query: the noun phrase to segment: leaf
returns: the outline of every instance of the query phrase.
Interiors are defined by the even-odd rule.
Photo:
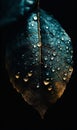
[[[50,105],[51,104],[55,103],[62,95],[70,78],[73,71],[73,67],[72,54],[73,52],[71,40],[67,33],[65,31],[57,21],[50,15],[44,11],[38,8],[34,11],[29,13],[29,14],[26,19],[25,17],[24,23],[19,28],[15,34],[13,31],[13,35],[8,43],[6,51],[6,67],[8,71],[11,83],[12,83],[14,88],[20,93],[26,102],[34,107],[40,114],[42,118],[43,118],[46,111]]]

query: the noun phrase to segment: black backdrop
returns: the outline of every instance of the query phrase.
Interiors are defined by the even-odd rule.
[[[76,1],[74,0],[40,0],[40,6],[45,10],[51,12],[55,17],[61,24],[66,31],[68,33],[72,40],[74,52],[74,71],[70,81],[67,86],[67,88],[64,94],[61,99],[57,101],[57,103],[50,107],[45,115],[45,116],[44,120],[41,119],[38,113],[33,107],[28,105],[22,98],[21,95],[16,92],[13,88],[10,82],[9,83],[9,78],[6,70],[5,69],[5,46],[4,42],[5,36],[4,34],[5,28],[4,26],[0,26],[0,70],[0,130],[6,130],[4,129],[10,130],[14,129],[25,130],[38,130],[42,129],[51,130],[64,130],[62,129],[69,130],[76,130],[76,117],[77,115],[76,110],[76,106],[77,102],[76,95],[77,88],[76,87],[77,81],[76,77],[77,67],[76,68],[77,64],[76,58],[77,60],[77,54],[76,49],[77,51],[77,46],[76,27],[77,27],[76,22]],[[0,5],[2,7],[0,13],[1,18],[4,16],[5,12],[9,10],[6,5],[5,6],[6,2],[5,0],[1,0]],[[7,2],[8,2],[7,5],[9,4],[9,0]],[[9,24],[8,27],[9,29]]]

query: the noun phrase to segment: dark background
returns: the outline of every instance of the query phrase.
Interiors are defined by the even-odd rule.
[[[28,105],[22,98],[21,95],[16,92],[13,88],[10,82],[9,83],[9,78],[6,70],[5,69],[5,46],[6,46],[4,41],[5,37],[6,37],[4,32],[5,30],[5,26],[0,26],[0,70],[0,130],[6,130],[4,129],[10,130],[14,129],[25,130],[37,130],[44,129],[49,130],[47,129],[54,130],[76,130],[77,125],[76,124],[77,112],[76,108],[77,102],[76,96],[77,88],[77,78],[76,80],[77,72],[77,60],[76,62],[77,56],[77,38],[76,34],[77,34],[76,14],[77,9],[76,8],[76,1],[74,0],[40,0],[40,6],[45,10],[51,12],[55,17],[61,24],[66,31],[68,33],[72,40],[74,52],[74,71],[71,78],[69,84],[68,82],[67,88],[64,94],[61,99],[57,101],[57,103],[50,107],[46,113],[45,116],[44,120],[41,119],[39,114],[38,113],[33,107]],[[5,12],[11,12],[8,10],[10,10],[7,5],[9,5],[9,0],[6,3],[6,0],[1,0],[0,5],[2,7],[0,12],[1,20],[4,18],[5,14]],[[7,27],[9,28],[9,24]],[[13,5],[12,5],[10,6],[15,6]]]

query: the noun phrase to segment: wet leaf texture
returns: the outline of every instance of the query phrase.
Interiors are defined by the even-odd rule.
[[[8,71],[11,83],[13,84],[13,86],[17,91],[17,92],[21,93],[25,101],[31,105],[36,109],[37,109],[43,119],[43,117],[47,109],[50,105],[51,104],[55,103],[62,95],[70,78],[73,71],[73,63],[72,59],[73,53],[72,45],[70,37],[68,35],[58,22],[58,21],[54,19],[54,17],[43,10],[37,7],[35,10],[28,12],[28,16],[26,18],[25,16],[23,27],[20,26],[20,31],[17,32],[14,36],[13,38],[13,35],[10,43],[9,41],[6,50],[6,67]],[[28,3],[27,2],[34,2],[31,0],[27,0],[26,5],[30,4]],[[29,11],[31,4],[28,9],[24,4],[26,10]]]

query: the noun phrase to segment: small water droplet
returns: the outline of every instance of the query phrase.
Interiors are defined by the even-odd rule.
[[[71,63],[71,59],[68,58],[67,61],[69,63]]]
[[[70,66],[66,66],[67,70],[69,67]]]
[[[22,79],[25,81],[23,82],[28,82],[29,79],[27,78]]]
[[[71,42],[71,39],[69,39],[68,42]]]
[[[47,68],[47,64],[46,63],[44,67]]]
[[[34,20],[36,21],[37,20],[37,16],[34,16]]]
[[[51,60],[54,60],[54,57],[51,57]]]
[[[33,61],[32,63],[34,66],[35,62],[35,61]]]
[[[37,61],[38,61],[38,58],[34,59]]]
[[[50,80],[48,79],[50,78],[46,78],[46,81]]]
[[[71,51],[70,51],[72,55],[73,53],[72,49]]]
[[[65,73],[64,76],[67,76],[67,73]]]
[[[40,87],[39,82],[36,87],[39,88]]]
[[[70,58],[72,59],[73,57],[71,54]]]
[[[36,45],[34,45],[34,48],[36,48]]]
[[[21,78],[20,77],[20,74],[19,76],[20,72],[16,72],[18,73],[15,75],[16,80],[17,79]]]
[[[53,56],[56,56],[56,52],[53,52]]]
[[[60,67],[58,67],[57,70],[60,70]]]
[[[59,62],[59,58],[55,61]]]
[[[48,49],[48,54],[50,54],[50,51]]]
[[[53,32],[54,37],[56,33],[54,29]]]
[[[37,45],[39,47],[43,46],[42,45],[40,41]]]
[[[32,75],[31,71],[30,73],[29,71],[28,76],[31,77]]]
[[[24,54],[22,54],[22,57],[24,57]]]
[[[55,72],[55,69],[52,69],[52,72]]]
[[[62,47],[58,48],[61,50],[62,50]]]
[[[69,53],[69,50],[65,51],[68,53]]]
[[[49,73],[49,72],[47,72],[46,74],[48,77]]]
[[[31,69],[30,72],[33,72]]]
[[[53,78],[50,79],[53,80]]]
[[[49,83],[49,81],[44,81],[44,83],[43,81],[44,85],[48,85]]]
[[[60,40],[58,39],[57,43],[60,43]]]
[[[38,53],[36,53],[35,55],[37,58],[38,54]]]
[[[63,40],[61,41],[64,41],[64,37],[60,38]]]
[[[19,75],[15,75],[16,79],[19,79]]]
[[[49,88],[48,86],[48,91],[51,91],[52,90],[52,86],[50,86]]]
[[[34,26],[33,22],[32,24],[32,28]]]
[[[47,56],[43,58],[45,59],[46,60],[47,60]]]
[[[66,47],[67,51],[69,48],[67,45]]]
[[[46,26],[46,29],[48,29],[48,26]]]
[[[69,67],[69,72],[72,72],[73,70],[72,66],[70,69]]]
[[[63,77],[64,82],[66,79],[66,77]]]

